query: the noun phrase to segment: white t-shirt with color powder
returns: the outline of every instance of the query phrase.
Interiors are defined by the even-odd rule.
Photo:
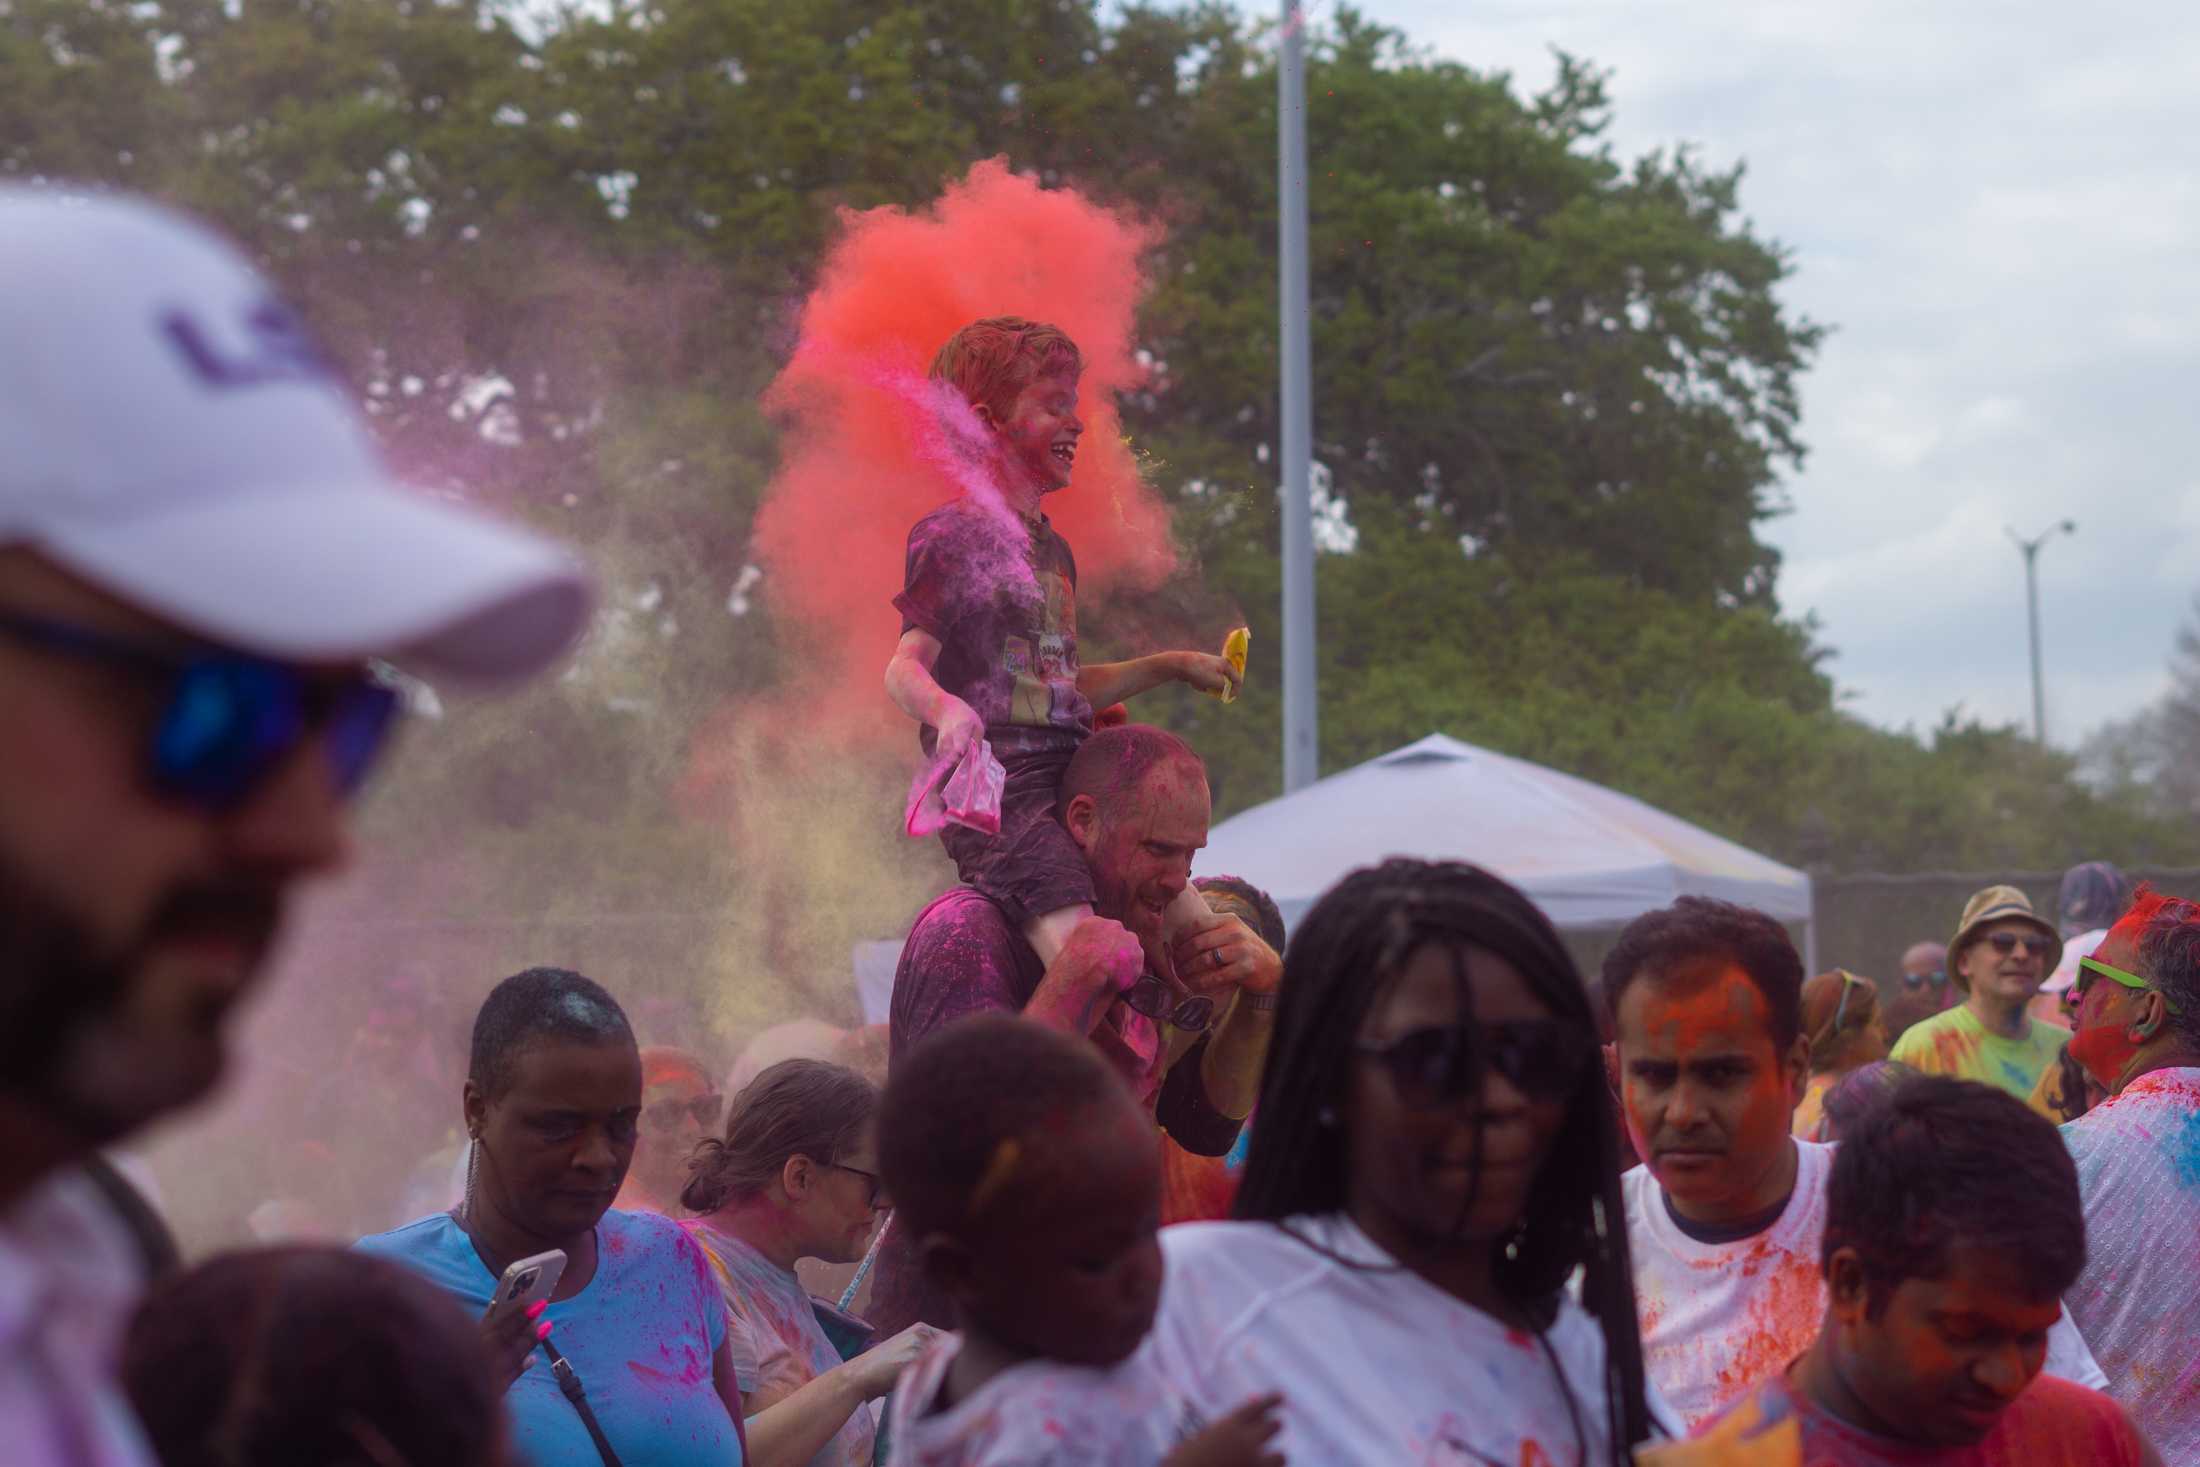
[[[2200,1068],[2170,1068],[2141,1075],[2114,1097],[2060,1128],[2076,1164],[2087,1227],[2087,1261],[2064,1301],[2107,1372],[2103,1390],[2124,1406],[2170,1467],[2200,1467],[2200,1270],[2194,1254],[2200,1253]]]
[[[1542,1342],[1465,1304],[1399,1264],[1347,1218],[1334,1215],[1291,1219],[1285,1227],[1263,1222],[1194,1223],[1162,1230],[1167,1265],[1162,1303],[1150,1343],[1157,1366],[1190,1397],[1195,1422],[1204,1426],[1260,1394],[1282,1392],[1280,1449],[1290,1462],[1335,1467],[1435,1467],[1492,1463],[1563,1467],[1610,1462],[1604,1339],[1598,1325],[1569,1297]]]
[[[1816,1337],[1824,1312],[1821,1254],[1833,1145],[1799,1141],[1796,1186],[1783,1213],[1767,1230],[1734,1243],[1705,1243],[1688,1236],[1669,1214],[1660,1184],[1647,1166],[1638,1165],[1623,1176],[1622,1183],[1647,1375],[1692,1431],[1791,1363]]]
[[[939,1393],[962,1344],[959,1333],[943,1336],[903,1372],[890,1399],[887,1421],[889,1467],[1155,1467],[1190,1428],[1184,1396],[1154,1366],[1151,1337],[1123,1363],[1106,1370],[1034,1359],[1011,1367],[950,1408],[936,1409]]]
[[[1826,1308],[1821,1255],[1827,1208],[1826,1191],[1836,1145],[1799,1141],[1796,1187],[1780,1217],[1765,1231],[1732,1243],[1705,1243],[1691,1237],[1670,1217],[1660,1185],[1646,1166],[1635,1166],[1622,1180],[1647,1372],[1652,1385],[1693,1431],[1785,1368],[1816,1339]],[[2106,1389],[2106,1378],[2068,1314],[2050,1332],[2045,1372],[2095,1389]]]

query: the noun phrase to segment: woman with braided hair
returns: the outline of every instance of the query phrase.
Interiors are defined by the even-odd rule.
[[[1549,1463],[1556,1467],[1625,1463],[1665,1413],[1647,1400],[1619,1193],[1616,1141],[1589,996],[1571,958],[1544,916],[1507,882],[1470,865],[1398,859],[1350,875],[1317,903],[1294,933],[1234,1220],[1164,1230],[1167,1276],[1154,1337],[1164,1365],[1211,1416],[1256,1393],[1279,1392],[1286,1400],[1281,1448],[1294,1463]],[[1578,1271],[1582,1303],[1566,1290]]]

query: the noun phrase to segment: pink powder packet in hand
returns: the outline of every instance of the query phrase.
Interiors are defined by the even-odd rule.
[[[947,823],[959,823],[989,835],[998,834],[1006,773],[984,740],[979,740],[955,766],[937,761],[919,774],[913,783],[905,816],[905,831],[914,838],[937,834]]]
[[[1005,781],[1005,769],[992,753],[988,742],[980,739],[969,751],[942,791],[946,820],[992,835],[999,834]]]

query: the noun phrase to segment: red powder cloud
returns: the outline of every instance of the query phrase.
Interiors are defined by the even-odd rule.
[[[914,740],[883,691],[882,673],[900,632],[892,597],[901,589],[907,532],[917,519],[959,491],[924,445],[939,429],[910,386],[922,380],[936,351],[958,328],[984,316],[1017,315],[1058,325],[1079,344],[1085,363],[1079,410],[1088,428],[1069,489],[1048,498],[1046,510],[1076,552],[1082,590],[1155,586],[1176,567],[1166,505],[1142,477],[1121,432],[1114,399],[1145,375],[1133,356],[1134,314],[1144,283],[1139,260],[1158,238],[1154,227],[1063,189],[1045,189],[992,160],[979,163],[926,211],[883,209],[847,214],[801,317],[798,349],[765,398],[786,425],[783,459],[757,520],[756,550],[775,609],[809,629],[817,686],[806,689],[805,715],[834,729]]]

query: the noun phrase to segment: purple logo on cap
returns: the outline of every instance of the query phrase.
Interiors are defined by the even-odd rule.
[[[262,385],[273,382],[327,382],[337,377],[331,365],[295,315],[276,300],[266,300],[251,310],[239,323],[243,342],[240,350],[226,350],[211,339],[199,320],[183,310],[170,311],[162,318],[161,327],[199,377],[212,386],[228,388]]]

